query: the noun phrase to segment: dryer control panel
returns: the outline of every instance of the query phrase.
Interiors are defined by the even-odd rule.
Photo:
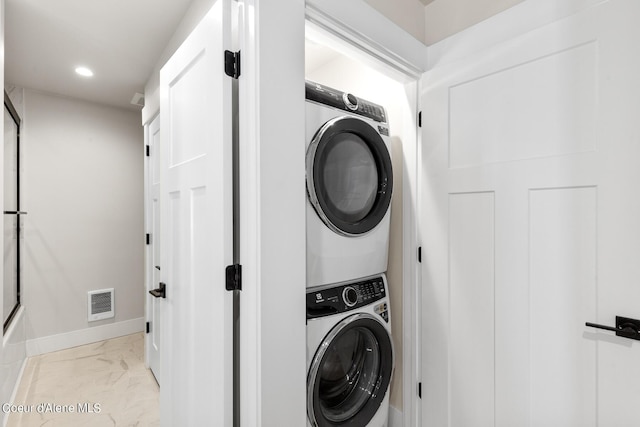
[[[307,293],[306,297],[307,319],[317,318],[341,313],[357,309],[383,299],[387,296],[382,276],[372,278],[355,282],[317,290],[313,290]],[[387,317],[381,313],[378,313],[387,321]],[[376,305],[376,313],[381,309]],[[383,311],[386,312],[386,303]]]
[[[305,88],[306,99],[369,118],[382,123],[387,123],[386,113],[383,107],[377,104],[359,98],[352,94],[344,92],[316,83],[310,81],[306,81]],[[381,126],[380,132],[388,137],[388,127]]]

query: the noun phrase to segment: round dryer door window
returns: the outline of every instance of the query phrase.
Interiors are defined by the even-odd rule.
[[[387,213],[391,200],[393,182],[391,159],[387,148],[382,138],[374,128],[362,120],[351,117],[339,117],[325,123],[315,136],[307,151],[307,187],[309,198],[316,211],[325,224],[337,233],[347,235],[357,235],[365,233],[376,227]]]
[[[390,336],[381,322],[371,315],[361,312],[347,318],[334,327],[319,347],[311,365],[308,375],[308,415],[313,424],[319,427],[334,426],[364,426],[375,416],[385,396],[390,382],[393,365],[393,352]]]

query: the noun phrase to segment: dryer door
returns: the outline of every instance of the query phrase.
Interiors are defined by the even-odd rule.
[[[387,213],[391,199],[393,183],[391,159],[387,148],[380,134],[370,125],[364,121],[356,118],[343,116],[331,120],[324,124],[316,134],[307,151],[307,189],[310,200],[316,211],[325,224],[334,231],[343,235],[360,235],[369,231],[377,226]]]
[[[312,425],[320,427],[331,426],[365,426],[375,416],[386,394],[391,378],[393,366],[393,350],[390,336],[383,324],[370,313],[358,313],[343,320],[332,329],[320,345],[310,367],[308,375],[308,416]]]

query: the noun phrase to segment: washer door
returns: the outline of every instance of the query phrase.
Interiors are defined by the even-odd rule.
[[[371,126],[365,122],[356,118],[344,116],[333,119],[324,124],[314,137],[307,151],[307,189],[310,201],[323,222],[334,231],[343,235],[358,235],[368,232],[377,226],[386,214],[391,200],[393,183],[391,159],[387,147],[378,132]]]
[[[308,375],[308,416],[312,425],[320,427],[331,426],[365,426],[376,414],[384,398],[390,383],[393,367],[393,352],[391,339],[384,325],[371,314],[359,313],[346,318],[334,327],[321,343],[311,364]]]

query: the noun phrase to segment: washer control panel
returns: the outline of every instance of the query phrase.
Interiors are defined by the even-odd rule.
[[[307,293],[306,297],[307,319],[310,319],[347,312],[376,302],[386,297],[386,291],[382,276],[378,276],[372,278],[328,288],[321,288],[317,290],[312,290]],[[388,309],[386,301],[378,304],[374,307],[374,311],[381,316],[384,320],[388,322]]]
[[[361,99],[350,93],[343,92],[311,81],[306,81],[305,88],[306,99],[330,106],[339,109],[357,114],[374,120],[383,123],[387,123],[386,113],[384,108],[377,104]],[[387,136],[389,135],[387,126],[380,126],[382,133]]]

